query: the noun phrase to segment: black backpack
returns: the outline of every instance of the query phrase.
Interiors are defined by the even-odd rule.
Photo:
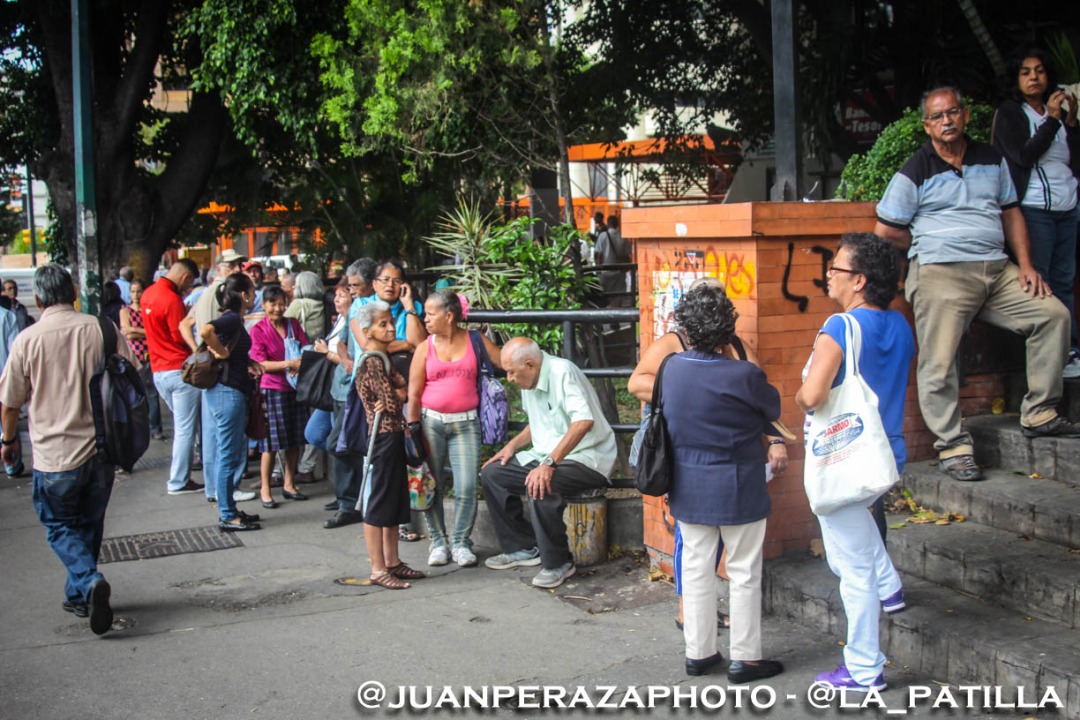
[[[111,321],[99,318],[104,344],[103,362],[90,380],[90,394],[96,434],[96,448],[103,451],[108,462],[130,473],[150,444],[149,404],[144,385],[134,364],[117,352],[117,328]]]

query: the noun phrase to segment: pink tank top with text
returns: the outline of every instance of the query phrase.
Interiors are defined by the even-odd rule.
[[[477,409],[479,402],[477,387],[477,376],[478,368],[477,359],[471,342],[467,343],[466,354],[456,362],[446,362],[439,360],[435,348],[435,336],[428,338],[428,351],[426,359],[426,381],[421,400],[422,407],[444,414],[459,413]]]

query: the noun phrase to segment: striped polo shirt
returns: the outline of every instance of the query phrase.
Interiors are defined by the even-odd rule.
[[[1018,205],[1017,195],[1002,155],[993,146],[967,139],[967,146],[959,169],[945,161],[937,154],[930,139],[912,156],[892,179],[877,207],[877,220],[891,227],[910,230],[912,242],[908,258],[918,257],[920,264],[1002,260],[1007,257],[1004,248],[1005,241],[1001,212]]]

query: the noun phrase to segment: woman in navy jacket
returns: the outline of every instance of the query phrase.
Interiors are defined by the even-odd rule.
[[[729,681],[739,683],[774,676],[784,669],[779,662],[761,659],[761,565],[766,519],[772,509],[766,487],[766,451],[761,437],[780,414],[780,399],[777,390],[769,385],[764,372],[752,364],[730,359],[712,350],[732,342],[737,315],[730,300],[717,287],[701,286],[687,293],[675,312],[676,321],[686,334],[691,349],[669,358],[661,374],[663,408],[674,452],[674,475],[668,499],[671,513],[678,520],[684,543],[683,580],[687,674],[702,675],[724,659],[717,649],[715,621],[717,602],[715,567],[716,550],[721,537],[727,549],[731,620]]]

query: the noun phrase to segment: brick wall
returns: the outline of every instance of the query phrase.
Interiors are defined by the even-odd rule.
[[[790,470],[769,484],[773,506],[765,541],[765,557],[774,557],[792,549],[805,547],[821,533],[803,492],[801,430],[804,416],[793,400],[819,328],[838,308],[825,294],[825,269],[834,255],[840,234],[872,230],[875,221],[872,203],[750,203],[742,204],[625,209],[622,216],[624,236],[634,241],[639,277],[642,351],[673,325],[672,306],[697,277],[714,276],[725,282],[738,314],[737,333],[757,353],[771,383],[779,390],[782,400],[782,419],[800,440],[789,446]],[[644,502],[644,539],[654,563],[669,573],[673,546],[673,522],[663,499],[645,497]],[[913,369],[907,399],[904,429],[911,461],[934,457],[933,438],[920,417]],[[966,415],[989,412],[992,400],[1005,393],[1001,374],[970,376],[961,392],[961,411]],[[909,305],[900,297],[893,306],[911,318]]]

